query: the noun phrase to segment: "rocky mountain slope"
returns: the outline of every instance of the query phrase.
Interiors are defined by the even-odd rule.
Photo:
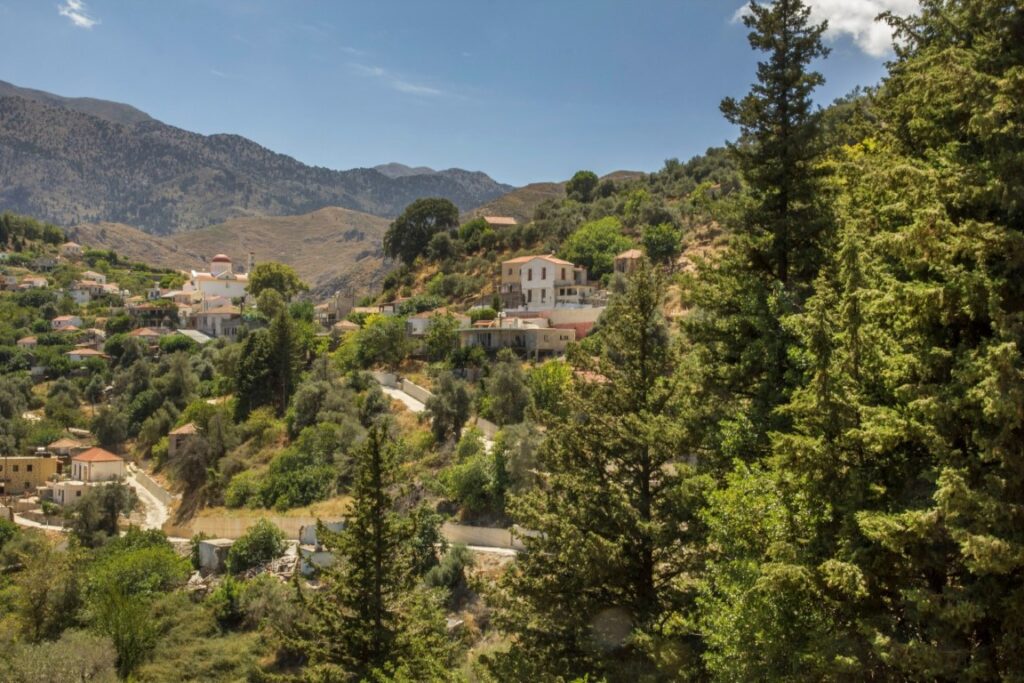
[[[146,121],[154,121],[149,115],[129,105],[100,99],[84,97],[77,98],[65,97],[39,90],[20,87],[5,81],[0,80],[0,97],[16,96],[35,101],[45,105],[60,107],[77,111],[111,122],[129,125]]]
[[[288,156],[271,151],[244,137],[226,134],[202,135],[166,125],[128,106],[96,100],[63,98],[38,91],[29,91],[4,83],[0,88],[0,208],[28,214],[66,226],[89,222],[115,222],[133,225],[149,233],[164,234],[207,227],[235,217],[301,215],[332,205],[385,217],[394,217],[410,202],[424,196],[445,196],[466,211],[512,190],[483,173],[454,169],[428,173],[399,171],[394,177],[374,169],[335,170],[308,166]]]

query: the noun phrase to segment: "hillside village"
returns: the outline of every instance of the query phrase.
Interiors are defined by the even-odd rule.
[[[0,252],[8,325],[3,360],[14,412],[5,413],[8,441],[0,469],[0,517],[24,528],[72,534],[88,546],[113,533],[142,529],[166,533],[176,551],[192,558],[194,571],[186,586],[197,595],[223,590],[238,562],[230,550],[249,533],[269,535],[269,548],[251,562],[280,581],[296,575],[312,580],[335,560],[315,530],[320,519],[340,529],[349,497],[345,455],[382,416],[392,415],[397,437],[411,450],[404,466],[414,478],[408,493],[424,499],[416,509],[430,521],[441,547],[436,562],[457,560],[457,599],[446,617],[452,629],[488,608],[466,583],[472,572],[499,573],[523,546],[510,530],[503,500],[507,491],[528,486],[530,465],[550,412],[559,412],[557,394],[569,379],[565,353],[591,333],[606,310],[615,278],[627,278],[644,261],[636,248],[613,252],[603,279],[591,279],[587,268],[547,252],[495,253],[489,287],[449,298],[407,286],[359,298],[339,293],[317,304],[289,267],[215,253],[206,270],[163,270],[121,261],[117,254],[62,240],[57,228],[5,213],[9,249]],[[267,374],[246,387],[239,379],[244,356],[271,366],[273,358],[259,358],[253,340],[268,337],[279,324],[295,336],[295,361],[308,368],[283,407],[264,392]],[[490,231],[521,229],[516,219],[485,217],[451,229],[455,241],[485,224]],[[327,413],[328,405],[351,400],[352,417]],[[30,382],[9,383],[22,371]]]
[[[308,167],[235,136],[203,136],[166,126],[125,105],[28,93],[0,96],[0,154],[15,154],[22,173],[95,168],[97,148],[48,162],[74,122],[111,154],[106,179],[128,174],[138,202],[108,209],[202,232],[202,260],[164,243],[159,266],[73,235],[102,234],[41,220],[107,205],[125,189],[112,183],[82,204],[85,181],[32,194],[44,173],[0,194],[47,210],[36,217],[0,209],[0,681],[252,681],[256,683],[598,681],[1024,681],[1024,353],[1024,49],[1024,13],[1012,3],[975,0],[922,1],[915,16],[883,16],[896,41],[882,81],[820,108],[814,99],[829,34],[804,2],[778,0],[737,15],[759,60],[754,87],[719,107],[738,135],[730,145],[649,173],[577,171],[569,180],[510,190],[481,175],[392,165],[344,172]],[[260,206],[298,219],[264,222],[264,237],[278,226],[311,224],[300,212],[338,213],[316,203],[339,187],[351,206],[387,206],[387,227],[378,238],[320,216],[307,252],[335,250],[381,276],[308,282],[292,264],[256,256],[302,236],[276,233],[256,251],[220,244],[181,177],[210,170],[215,221]],[[361,75],[400,93],[412,87],[383,68]],[[93,26],[81,3],[67,3],[60,15]],[[177,141],[164,157],[145,153],[153,138]],[[255,185],[222,169],[259,170]],[[173,164],[162,185],[152,167]]]

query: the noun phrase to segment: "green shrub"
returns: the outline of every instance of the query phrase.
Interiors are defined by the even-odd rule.
[[[253,508],[263,507],[263,473],[251,470],[247,470],[238,474],[231,479],[225,492],[225,505],[230,508],[248,507]]]
[[[284,553],[285,548],[284,535],[282,531],[269,521],[261,519],[233,544],[228,554],[227,563],[228,570],[233,573],[243,572],[253,567],[260,566]]]
[[[451,591],[466,584],[465,570],[473,564],[473,556],[466,546],[461,544],[456,544],[451,547],[441,560],[439,564],[428,571],[424,576],[424,583],[430,588],[442,588]]]
[[[193,570],[198,570],[200,567],[200,553],[199,546],[202,541],[211,537],[204,532],[200,532],[190,537],[190,552],[189,559]]]
[[[294,598],[293,589],[270,574],[260,574],[242,585],[239,598],[239,607],[242,615],[243,625],[248,628],[256,628],[265,623],[273,625],[275,629],[285,630],[299,618],[302,612]]]
[[[3,548],[6,543],[14,538],[19,531],[19,527],[15,524],[5,519],[0,519],[0,548]]]
[[[459,503],[465,512],[471,515],[481,514],[493,511],[494,507],[493,485],[494,481],[492,459],[485,453],[481,452],[470,457],[466,461],[451,466],[442,472],[441,477],[448,496]]]
[[[165,354],[170,354],[181,351],[191,353],[199,348],[199,344],[187,336],[180,334],[173,334],[162,337],[159,342],[159,349]]]
[[[207,600],[215,619],[222,628],[233,628],[241,622],[243,615],[240,605],[240,598],[242,590],[241,582],[228,575],[220,583]]]

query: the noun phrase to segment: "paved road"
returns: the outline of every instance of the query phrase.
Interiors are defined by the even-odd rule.
[[[169,509],[136,479],[137,469],[134,464],[129,464],[129,473],[124,481],[134,489],[143,507],[145,517],[142,525],[142,529],[161,529],[169,517]]]

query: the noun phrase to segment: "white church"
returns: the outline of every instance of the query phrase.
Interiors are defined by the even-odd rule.
[[[233,300],[242,299],[246,296],[248,281],[248,273],[235,273],[231,258],[224,254],[217,254],[212,258],[209,271],[190,270],[190,278],[183,291],[192,293],[192,301],[198,301],[203,311],[232,305]],[[249,255],[249,271],[253,265],[253,255]]]

